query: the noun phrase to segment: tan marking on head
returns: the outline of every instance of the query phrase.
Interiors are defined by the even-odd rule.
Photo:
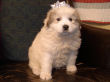
[[[50,10],[47,14],[46,19],[45,17],[44,23],[45,27],[49,27],[49,26],[53,21],[55,12],[53,11],[55,10]]]

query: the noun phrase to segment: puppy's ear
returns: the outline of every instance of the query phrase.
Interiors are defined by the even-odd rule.
[[[79,14],[78,13],[76,9],[75,12],[76,20],[80,23],[81,23]]]
[[[44,27],[49,27],[49,26],[52,22],[53,11],[51,9],[47,14],[47,15],[44,21]]]
[[[76,18],[76,20],[79,24],[79,29],[81,29],[81,22],[80,17],[77,11],[78,10],[75,10],[75,14],[74,14]]]

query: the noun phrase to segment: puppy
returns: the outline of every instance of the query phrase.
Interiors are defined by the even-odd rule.
[[[59,68],[65,66],[66,66],[66,70],[69,72],[74,73],[78,70],[77,69],[75,65],[76,60],[78,52],[78,50],[80,47],[81,42],[80,35],[80,26],[78,20],[79,19],[77,13],[75,9],[71,7],[61,6],[63,7],[55,8],[51,9],[48,13],[46,19],[44,21],[44,25],[39,33],[38,33],[29,49],[29,65],[32,70],[32,72],[36,75],[40,75],[40,77],[41,79],[48,80],[52,78],[51,74],[52,72],[52,68]]]

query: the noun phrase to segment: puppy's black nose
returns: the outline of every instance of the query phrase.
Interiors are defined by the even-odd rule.
[[[67,25],[63,25],[63,27],[64,31],[68,30],[69,26]]]

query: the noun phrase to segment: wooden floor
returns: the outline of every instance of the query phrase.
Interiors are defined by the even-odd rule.
[[[42,80],[37,76],[32,74],[32,73],[28,66],[28,62],[9,62],[9,61],[4,63],[3,61],[1,62],[0,63],[0,82],[110,82],[110,70],[106,69],[101,69],[93,67],[89,67],[83,64],[79,65],[77,65],[78,69],[78,72],[74,75],[68,75],[65,70],[65,68],[57,69],[53,69],[53,74],[52,72],[53,79],[48,81],[44,81]]]

